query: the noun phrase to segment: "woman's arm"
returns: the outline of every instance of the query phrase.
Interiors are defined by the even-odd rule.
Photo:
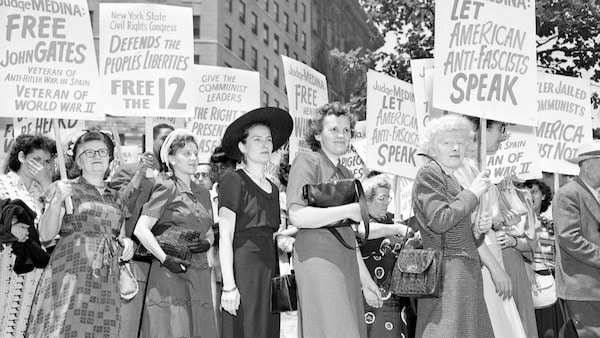
[[[289,209],[289,215],[291,223],[298,228],[319,228],[344,219],[349,218],[357,222],[362,220],[360,209],[360,206],[357,202],[345,205],[332,207],[322,208],[303,206],[296,204],[291,205]]]
[[[235,229],[236,217],[236,213],[225,207],[219,208],[219,232],[220,236],[219,245],[219,257],[221,268],[223,284],[221,301],[223,309],[235,316],[240,303],[240,295],[236,283],[233,268],[234,261],[233,244]]]
[[[151,253],[162,263],[165,261],[167,255],[161,247],[152,233],[151,230],[158,220],[157,218],[145,215],[141,215],[138,220],[134,229],[134,234],[138,239],[143,246]]]
[[[496,292],[504,299],[512,297],[512,283],[510,278],[493,255],[484,239],[478,247],[478,252],[480,256],[482,263],[486,266],[489,271],[493,281],[496,288]],[[487,236],[484,233],[483,236]]]
[[[359,269],[359,273],[363,294],[367,304],[371,306],[376,308],[380,308],[383,304],[381,292],[379,288],[372,278],[363,260],[362,255],[360,249],[356,248],[356,255]]]
[[[42,242],[53,240],[59,232],[63,217],[65,213],[63,206],[63,202],[67,197],[72,195],[72,188],[71,183],[67,180],[64,180],[56,182],[56,190],[48,206],[42,215],[39,222],[38,229],[39,235]]]
[[[206,233],[204,239],[208,241],[210,243],[211,247],[214,243],[215,238],[213,230],[211,226],[208,231]]]
[[[374,222],[369,222],[370,226],[369,239],[374,239],[392,235],[400,234],[406,238],[409,232],[410,228],[406,225],[402,223],[396,223],[390,224]],[[364,227],[359,227],[363,230],[358,232],[364,235]]]

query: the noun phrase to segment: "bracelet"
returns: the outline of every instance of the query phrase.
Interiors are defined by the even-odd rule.
[[[515,240],[515,244],[510,246],[513,248],[516,248],[518,244],[518,241],[516,237],[512,236],[510,237],[513,238]]]
[[[228,289],[222,289],[223,294],[224,293],[227,293],[235,291],[238,289],[237,286],[232,287],[234,288]]]

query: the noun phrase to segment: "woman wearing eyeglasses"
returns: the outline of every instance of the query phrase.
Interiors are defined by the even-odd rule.
[[[53,193],[48,198],[50,202],[40,221],[39,233],[42,241],[52,240],[59,233],[61,238],[58,242],[48,265],[43,272],[34,300],[26,334],[31,337],[81,337],[102,335],[112,337],[119,336],[121,324],[120,311],[121,300],[118,285],[119,270],[118,260],[128,261],[133,255],[133,242],[124,235],[123,222],[129,214],[116,190],[109,188],[104,180],[113,156],[113,143],[109,136],[94,130],[81,135],[74,144],[73,153],[74,170],[80,174],[76,179],[57,182]],[[69,195],[73,203],[73,214],[66,214],[62,204]]]

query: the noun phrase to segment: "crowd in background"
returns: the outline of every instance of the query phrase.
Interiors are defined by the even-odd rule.
[[[505,123],[488,120],[485,131],[479,131],[479,120],[449,114],[431,122],[420,141],[420,151],[425,163],[417,173],[412,194],[413,218],[388,212],[394,189],[387,175],[372,171],[363,180],[371,226],[370,236],[359,245],[361,206],[357,203],[321,208],[308,205],[303,193],[304,186],[354,177],[339,159],[348,149],[355,125],[354,115],[343,104],[331,103],[318,109],[304,138],[311,150],[299,153],[290,166],[285,149],[294,124],[289,114],[278,108],[259,108],[242,115],[227,128],[220,147],[215,149],[208,163],[198,163],[198,135],[163,123],[153,127],[153,148],[141,156],[139,163],[123,164],[112,171],[115,147],[111,134],[95,129],[80,132],[66,150],[69,179],[58,179],[55,167],[56,144],[45,136],[21,135],[14,140],[5,174],[0,175],[1,220],[0,285],[0,336],[71,337],[279,337],[280,314],[271,312],[271,279],[279,275],[282,257],[292,261],[298,288],[298,337],[519,337],[598,336],[598,319],[588,313],[599,313],[597,289],[600,272],[600,198],[596,191],[600,182],[595,171],[600,149],[590,149],[572,160],[580,166],[582,174],[559,191],[553,212],[561,218],[554,225],[548,212],[554,194],[542,179],[519,182],[510,176],[497,185],[490,184],[489,171],[481,170],[475,150],[479,133],[486,132],[485,152],[493,155],[507,137]],[[393,294],[391,277],[399,251],[422,247],[443,250],[442,291],[440,297],[415,300]],[[171,254],[159,243],[157,230],[175,226],[195,235],[184,258]],[[537,310],[534,300],[541,287],[536,276],[555,276],[558,301]],[[140,288],[133,299],[122,299],[119,287],[119,270],[128,262]],[[267,165],[275,151],[284,152],[276,179],[266,177]],[[337,235],[326,225],[350,219],[357,225],[336,227]],[[579,279],[573,272],[589,276],[573,291]],[[521,197],[507,202],[507,191]],[[583,265],[584,273],[574,269],[575,263]]]

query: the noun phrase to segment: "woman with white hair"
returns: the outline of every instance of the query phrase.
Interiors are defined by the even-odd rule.
[[[457,115],[447,115],[430,122],[420,142],[420,151],[429,161],[419,169],[413,188],[413,205],[417,226],[421,233],[424,248],[430,248],[443,251],[441,294],[439,298],[424,298],[419,300],[416,337],[493,337],[494,335],[484,300],[480,258],[477,249],[477,243],[472,231],[471,213],[476,209],[480,197],[488,190],[490,173],[486,171],[478,175],[468,189],[462,189],[453,173],[462,165],[469,143],[474,137],[469,121]]]

